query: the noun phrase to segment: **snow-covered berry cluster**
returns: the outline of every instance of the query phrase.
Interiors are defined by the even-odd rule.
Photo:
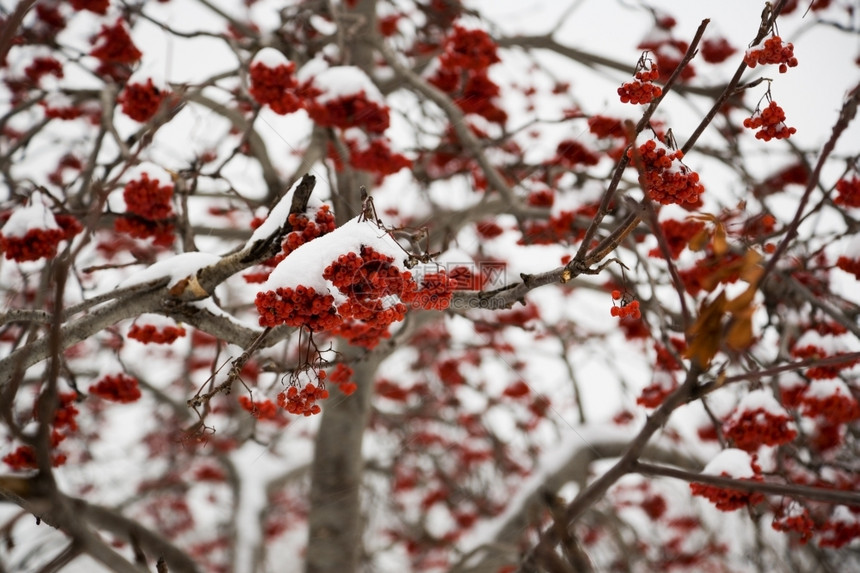
[[[5,258],[19,262],[34,261],[43,258],[49,259],[55,256],[60,242],[64,240],[70,240],[83,230],[80,223],[70,215],[54,215],[42,201],[40,194],[34,194],[29,205],[13,211],[0,231],[0,252],[5,253]]]
[[[794,44],[783,42],[780,36],[775,35],[765,40],[763,46],[758,46],[748,49],[744,57],[744,61],[750,68],[754,68],[758,65],[779,64],[779,69],[780,73],[785,73],[789,67],[796,67],[798,63],[798,59],[794,56],[793,45]]]
[[[751,129],[760,129],[754,136],[758,139],[769,141],[772,139],[785,139],[797,132],[796,128],[787,126],[784,122],[786,118],[784,110],[774,101],[770,101],[767,107],[762,110],[758,110],[750,117],[745,119],[743,123],[744,127]]]
[[[754,481],[762,481],[761,469],[757,463],[756,458],[743,450],[730,448],[719,453],[703,470],[702,474]],[[704,497],[713,503],[718,510],[725,511],[731,511],[759,503],[765,499],[761,493],[728,489],[708,484],[695,482],[690,484],[690,488],[693,495]]]
[[[736,447],[751,453],[756,453],[761,445],[774,446],[791,442],[798,435],[792,418],[770,393],[762,389],[751,392],[744,397],[733,414],[723,426],[723,434],[733,442]]]

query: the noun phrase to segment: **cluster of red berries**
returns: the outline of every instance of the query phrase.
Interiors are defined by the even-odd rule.
[[[448,308],[451,300],[456,283],[443,269],[438,272],[425,275],[422,280],[421,285],[421,289],[416,292],[411,291],[403,297],[405,301],[411,304],[412,308],[421,308],[427,310],[444,310]]]
[[[411,274],[407,272],[402,272],[392,264],[394,259],[378,252],[370,247],[362,246],[359,253],[351,252],[340,256],[324,270],[323,277],[331,282],[342,292],[352,299],[360,301],[376,300],[389,295],[401,295],[407,282],[411,282]]]
[[[337,385],[341,392],[346,395],[351,395],[357,389],[357,385],[351,381],[354,371],[344,364],[337,364],[331,372],[328,378],[329,381]]]
[[[617,91],[622,103],[643,104],[649,103],[662,95],[662,88],[651,83],[660,77],[658,66],[650,63],[645,59],[640,65],[641,69],[637,71],[633,80],[629,82],[624,83]]]
[[[291,62],[280,64],[272,68],[261,62],[256,62],[249,68],[250,84],[249,93],[260,105],[267,105],[276,113],[283,115],[292,113],[302,108],[302,103],[296,93],[298,82],[294,76],[295,64]]]
[[[271,271],[270,269],[275,267],[289,254],[302,245],[335,230],[336,226],[335,218],[328,205],[322,205],[317,211],[313,221],[304,214],[294,213],[289,215],[288,220],[291,230],[283,240],[281,253],[261,263],[267,269],[243,274],[243,278],[249,283],[261,283],[266,281]],[[255,229],[263,223],[263,219],[255,218],[250,225]]]
[[[140,60],[142,53],[134,44],[122,19],[118,19],[113,26],[103,25],[100,32],[95,37],[94,47],[89,54],[101,61],[96,73],[107,76],[119,81],[125,81],[130,76],[130,66]]]
[[[702,42],[700,52],[703,58],[706,62],[716,64],[724,61],[737,51],[724,37],[717,38],[707,38]]]
[[[139,341],[145,344],[151,343],[158,344],[171,344],[178,338],[185,336],[186,332],[183,327],[165,326],[160,330],[155,325],[149,324],[140,325],[133,324],[128,333],[128,337]]]
[[[497,46],[485,31],[477,29],[467,29],[458,25],[454,25],[451,35],[446,38],[443,48],[444,52],[440,57],[440,63],[444,68],[453,69],[458,68],[476,70],[483,70],[491,65],[500,61],[497,52]]]
[[[786,412],[782,415],[777,415],[763,408],[745,410],[734,416],[724,425],[723,430],[725,436],[734,442],[735,447],[752,453],[757,451],[761,445],[775,446],[791,442],[797,435],[791,418]]]
[[[137,238],[152,238],[155,245],[164,246],[170,246],[174,240],[174,226],[171,220],[173,213],[171,202],[173,191],[173,185],[161,185],[158,180],[151,180],[147,173],[143,173],[139,179],[130,182],[124,187],[123,195],[127,208],[127,214],[121,216],[116,219],[114,226],[117,231],[126,233]]]
[[[691,492],[695,495],[703,497],[714,503],[716,508],[722,511],[731,511],[760,503],[765,499],[761,493],[726,489],[717,486],[694,482],[690,484]],[[757,463],[755,455],[750,458],[750,466],[754,475],[740,479],[751,481],[763,481],[761,474],[761,468]],[[737,478],[724,471],[720,473],[721,477]],[[729,449],[723,452],[728,453]],[[737,453],[738,450],[731,450]]]
[[[800,396],[800,405],[803,415],[809,417],[821,416],[831,423],[836,424],[845,424],[860,418],[860,407],[855,399],[846,390],[829,392],[822,396],[813,393],[808,390]],[[816,384],[823,384],[826,382],[816,382]]]
[[[672,259],[677,259],[693,238],[703,231],[704,227],[704,222],[692,220],[686,221],[680,221],[673,219],[669,219],[661,222],[661,228],[669,250]],[[651,257],[661,257],[662,253],[657,246],[647,254]]]
[[[309,99],[306,103],[306,108],[312,120],[321,126],[339,127],[345,129],[353,127],[361,127],[371,133],[382,133],[389,127],[390,121],[389,110],[384,106],[368,98],[364,90],[357,93],[347,95],[321,102],[315,99]]]
[[[22,237],[8,232],[4,233],[0,229],[0,252],[4,252],[6,260],[14,260],[18,262],[33,261],[43,258],[49,259],[56,255],[59,243],[63,240],[69,240],[82,231],[82,226],[73,216],[60,214],[54,215],[44,207],[34,205],[25,209],[41,208],[44,212],[42,216],[53,218],[56,228],[30,228]],[[10,220],[15,216],[14,212],[9,218]]]
[[[120,374],[106,376],[101,379],[95,384],[89,387],[89,393],[100,397],[107,400],[122,403],[128,403],[136,401],[142,396],[138,384],[138,380],[121,372]]]
[[[2,461],[8,465],[14,470],[32,470],[38,468],[35,451],[31,446],[26,445],[22,445],[2,458]],[[68,459],[65,453],[56,453],[51,455],[51,466],[58,467],[64,465]],[[67,437],[54,429],[51,434],[51,447],[55,448]]]
[[[679,150],[671,151],[663,145],[659,145],[656,140],[652,139],[647,141],[635,150],[628,150],[628,157],[641,162],[642,182],[651,199],[662,204],[696,204],[705,188],[699,182],[699,175],[682,163],[683,152]],[[678,165],[674,164],[674,160],[678,160]]]
[[[629,317],[633,319],[639,319],[641,316],[639,301],[634,300],[630,302],[622,302],[621,306],[617,306],[613,305],[611,309],[611,315],[615,317],[624,318]],[[618,290],[613,290],[611,294],[614,302],[622,299],[622,293]]]
[[[263,420],[271,420],[276,418],[277,414],[277,410],[274,403],[267,399],[256,402],[247,396],[240,396],[238,400],[239,403],[242,408],[252,414],[256,419]]]
[[[836,266],[846,272],[852,274],[860,280],[860,259],[847,257],[849,256],[841,255],[836,262]]]
[[[304,326],[314,332],[320,332],[332,329],[340,324],[343,319],[338,315],[334,305],[334,299],[331,295],[318,293],[315,289],[299,285],[295,289],[288,287],[281,287],[274,291],[261,292],[256,295],[255,304],[260,315],[259,324],[265,327],[272,327],[282,324],[295,327]]]
[[[588,119],[589,132],[600,138],[622,138],[626,136],[626,132],[620,119],[606,116],[595,115]]]
[[[62,64],[53,57],[37,57],[24,69],[25,76],[31,81],[34,86],[39,84],[42,77],[49,74],[62,79],[64,75]]]
[[[145,84],[141,83],[133,83],[127,84],[125,88],[116,101],[121,104],[121,108],[124,114],[139,122],[144,123],[154,116],[168,93],[153,85],[153,81],[150,77]]]
[[[350,152],[349,159],[350,165],[355,168],[385,177],[401,170],[412,166],[412,161],[402,154],[392,152],[387,140],[383,138],[373,138],[366,147],[360,148],[358,144],[350,140],[349,145]]]
[[[308,383],[299,391],[297,387],[292,386],[285,392],[279,393],[277,397],[278,405],[290,413],[295,414],[301,414],[305,416],[310,416],[321,412],[321,407],[315,403],[319,400],[323,400],[329,397],[328,391],[322,386],[317,386],[312,383]],[[324,372],[320,372],[320,379],[324,378]]]
[[[453,32],[445,41],[442,54],[439,59],[440,66],[428,81],[442,91],[450,95],[464,112],[479,115],[494,123],[504,123],[507,118],[507,113],[493,102],[500,93],[500,87],[488,76],[488,67],[500,61],[496,45],[486,32],[479,30],[469,30],[455,25]]]
[[[836,183],[837,196],[834,200],[834,203],[850,207],[860,207],[860,177],[855,176],[851,179],[842,179]]]
[[[662,376],[651,384],[643,389],[636,401],[637,404],[647,408],[657,408],[678,386],[677,382],[673,376]]]
[[[860,537],[860,523],[853,511],[846,506],[837,506],[831,519],[822,525],[821,530],[821,535],[818,541],[818,545],[823,548],[829,547],[834,548],[838,548],[847,544]],[[845,510],[839,517],[844,517],[845,519],[836,519],[838,510]]]
[[[796,128],[787,126],[784,122],[786,118],[784,110],[774,101],[770,101],[769,105],[763,110],[756,111],[750,118],[746,118],[743,123],[744,127],[751,129],[760,129],[755,135],[756,138],[766,141],[773,139],[785,139],[796,133]]]
[[[748,492],[737,490],[726,489],[722,487],[700,483],[691,483],[690,488],[693,495],[704,497],[713,503],[717,509],[725,512],[732,511],[762,502],[764,498],[762,494],[755,492]],[[762,481],[761,475],[750,479],[750,481]],[[721,477],[730,477],[728,473],[722,472]]]
[[[336,226],[335,218],[328,205],[322,205],[317,211],[312,222],[305,214],[291,214],[288,219],[292,230],[285,238],[282,245],[282,253],[284,257],[294,251],[300,246],[335,230]]]
[[[598,164],[599,160],[598,156],[578,141],[568,139],[559,143],[556,150],[556,155],[551,163],[563,166],[567,168],[572,168],[578,165],[594,166]]]
[[[71,0],[72,8],[77,11],[87,10],[97,14],[105,15],[110,4],[110,0]]]
[[[806,508],[802,508],[798,511],[793,511],[789,514],[782,507],[772,521],[772,528],[777,531],[797,534],[799,543],[804,544],[808,542],[811,538],[813,529],[815,525]]]
[[[765,41],[763,46],[748,49],[744,57],[744,61],[749,67],[754,68],[758,65],[775,64],[779,64],[779,69],[780,73],[785,73],[789,67],[796,67],[798,63],[793,51],[793,44],[783,42],[780,36],[775,35]]]

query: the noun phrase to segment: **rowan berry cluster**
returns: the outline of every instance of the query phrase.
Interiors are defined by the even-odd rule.
[[[773,35],[765,41],[763,46],[757,46],[748,50],[744,57],[744,61],[750,68],[754,68],[758,65],[775,64],[779,64],[779,73],[785,73],[789,67],[796,67],[798,63],[793,51],[793,44],[783,42],[780,36]]]
[[[301,109],[302,103],[295,92],[299,84],[294,76],[295,66],[293,62],[287,61],[271,68],[262,62],[253,63],[249,68],[250,85],[249,92],[254,99],[262,105],[268,105],[276,113],[283,115],[289,114]]]
[[[821,417],[834,424],[845,424],[860,418],[860,406],[843,383],[836,380],[829,380],[825,381],[818,381],[806,389],[800,397],[800,409],[804,416],[811,417]]]
[[[762,502],[765,497],[760,493],[739,491],[702,483],[690,483],[690,488],[693,495],[704,497],[715,504],[716,508],[722,511],[731,511]],[[760,468],[754,455],[750,457],[750,475],[734,475],[728,471],[712,472],[719,476],[758,482],[763,481]],[[739,450],[724,450],[720,455],[736,454],[749,455]],[[740,456],[731,456],[736,460],[741,460]],[[706,466],[705,473],[711,473]],[[740,471],[740,467],[732,471]]]
[[[161,185],[157,179],[150,179],[148,173],[142,173],[140,178],[130,182],[124,187],[123,195],[127,208],[127,213],[119,217],[115,221],[114,226],[117,231],[126,233],[137,238],[152,238],[155,245],[164,246],[170,246],[174,239],[174,226],[171,221],[173,214],[171,201],[173,193],[173,185]]]
[[[669,250],[672,259],[677,259],[693,238],[703,231],[704,227],[704,222],[692,220],[686,221],[680,221],[673,219],[669,219],[661,222],[661,228]],[[662,257],[662,253],[659,248],[655,248],[648,252],[649,257]]]
[[[759,408],[753,410],[747,409],[739,411],[724,425],[723,430],[725,436],[734,442],[735,447],[752,453],[757,451],[761,445],[775,446],[791,442],[797,435],[792,418],[786,413],[777,415],[767,409]]]
[[[139,341],[145,344],[153,343],[156,344],[171,344],[177,339],[185,336],[186,332],[183,327],[165,326],[159,330],[157,326],[150,324],[139,325],[134,323],[129,330],[128,337]]]
[[[788,533],[792,532],[797,534],[799,543],[804,544],[808,542],[811,538],[813,529],[815,525],[806,508],[796,506],[799,508],[787,511],[782,506],[775,516],[772,522],[772,528],[777,531]]]
[[[295,414],[301,414],[305,416],[310,416],[321,412],[321,407],[315,402],[329,398],[329,393],[322,386],[318,386],[312,383],[308,383],[300,391],[296,386],[292,386],[285,392],[278,393],[277,399],[278,405],[290,413]],[[320,379],[324,378],[324,372],[320,372]]]
[[[323,101],[312,99],[306,101],[305,106],[312,120],[320,126],[329,126],[347,129],[353,127],[361,127],[371,133],[383,133],[390,125],[390,115],[387,108],[368,98],[364,90],[359,92]]]
[[[860,207],[860,177],[855,177],[849,179],[842,179],[836,183],[837,196],[834,200],[834,203],[850,207]]]
[[[335,230],[336,226],[336,220],[328,205],[321,205],[316,212],[313,220],[303,213],[293,213],[289,215],[288,220],[291,230],[283,240],[280,253],[261,263],[264,269],[243,274],[243,278],[249,283],[261,283],[266,281],[272,269],[276,266],[292,252],[302,245]],[[251,228],[256,228],[262,223],[264,219],[254,219],[251,224]]]
[[[650,62],[651,61],[643,58],[637,68],[642,68],[635,73],[635,77],[632,81],[624,83],[617,91],[622,103],[643,104],[649,103],[662,95],[662,88],[651,83],[660,77],[660,73],[657,65]]]
[[[276,418],[277,414],[277,410],[274,403],[267,399],[260,401],[254,401],[247,396],[240,396],[238,400],[239,403],[242,408],[252,414],[256,419],[263,420],[272,420]]]
[[[494,123],[504,123],[507,119],[507,113],[494,103],[500,92],[500,87],[488,76],[488,67],[500,61],[496,45],[487,33],[481,30],[471,30],[455,25],[452,34],[446,38],[439,60],[439,67],[428,82],[449,95],[464,112],[479,115]]]
[[[124,114],[139,122],[144,123],[153,117],[158,110],[168,93],[153,85],[153,81],[150,77],[146,83],[133,83],[127,84],[125,88],[116,101],[121,104],[121,108]]]
[[[110,4],[110,0],[71,0],[71,4],[74,10],[79,11],[87,10],[97,14],[105,15]]]
[[[24,74],[34,86],[38,85],[42,77],[49,74],[62,79],[64,75],[62,64],[53,57],[36,57],[25,69]]]
[[[700,51],[702,57],[706,62],[716,64],[724,61],[737,51],[725,38],[711,38],[705,39],[702,43]]]
[[[620,290],[612,290],[613,307],[611,309],[611,315],[615,317],[637,319],[641,318],[640,306],[638,301],[632,300],[634,301],[625,300]],[[620,306],[615,306],[615,301],[621,301]]]
[[[312,288],[299,285],[294,289],[290,287],[281,287],[273,291],[261,292],[256,295],[255,304],[260,315],[259,324],[265,327],[272,327],[282,324],[295,327],[305,327],[314,332],[320,332],[329,330],[339,325],[342,319],[338,314],[334,306],[334,299],[331,295],[319,293]]]
[[[860,280],[860,259],[853,258],[843,255],[836,260],[836,266],[846,272],[852,274]]]
[[[452,297],[456,282],[449,277],[442,269],[439,272],[425,275],[422,280],[421,285],[421,289],[416,292],[412,291],[404,293],[403,300],[411,304],[412,308],[421,308],[427,310],[444,310],[448,308]]]
[[[353,370],[344,364],[337,364],[328,377],[328,381],[336,384],[341,392],[346,395],[351,395],[357,389],[357,385],[351,381]]]
[[[404,168],[412,167],[412,161],[402,154],[392,152],[387,140],[380,138],[371,140],[366,147],[362,147],[350,140],[349,164],[354,168],[373,173],[383,177],[397,172]]]
[[[113,26],[103,25],[100,32],[96,35],[94,47],[89,54],[101,61],[96,73],[110,77],[118,81],[125,81],[130,76],[130,66],[140,60],[142,53],[134,44],[123,20],[119,18]]]
[[[662,204],[696,204],[705,188],[699,182],[699,175],[682,163],[683,152],[679,150],[670,150],[656,140],[652,139],[647,141],[636,149],[628,150],[628,156],[636,162],[640,164],[642,183],[651,199]]]
[[[107,400],[122,403],[128,403],[136,401],[142,396],[139,388],[137,379],[122,373],[114,375],[108,375],[99,380],[96,384],[89,386],[89,393],[95,395]]]
[[[787,126],[784,122],[786,118],[784,110],[774,101],[770,101],[769,105],[763,110],[757,110],[750,118],[746,118],[743,123],[744,127],[751,129],[760,129],[754,136],[758,139],[769,141],[772,139],[785,139],[796,133],[796,128]]]
[[[6,260],[14,260],[18,262],[33,261],[43,258],[49,259],[56,255],[59,243],[63,240],[69,240],[82,231],[81,225],[74,217],[67,215],[54,215],[43,204],[34,201],[31,205],[13,212],[0,232],[0,252],[4,252]],[[43,226],[37,227],[30,223],[34,221],[41,221]]]

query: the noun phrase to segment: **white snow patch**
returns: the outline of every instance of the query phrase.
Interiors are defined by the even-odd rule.
[[[221,260],[220,256],[210,253],[190,252],[176,255],[172,257],[155,263],[149,267],[133,274],[119,284],[117,288],[126,288],[160,280],[164,278],[169,278],[169,286],[172,286],[182,279],[194,274],[200,269],[214,264]]]
[[[730,477],[738,479],[755,477],[755,473],[752,468],[752,459],[749,453],[739,449],[729,448],[721,452],[705,466],[701,473],[707,475],[712,475],[719,476],[725,473]]]
[[[259,63],[270,69],[274,69],[281,65],[288,66],[290,61],[283,53],[276,49],[271,47],[265,47],[256,53],[250,65],[253,66]]]
[[[336,66],[325,70],[313,77],[313,86],[324,92],[316,99],[320,103],[325,103],[332,100],[355,95],[364,92],[366,98],[371,101],[385,108],[384,98],[374,83],[360,68],[353,66]]]
[[[23,238],[30,230],[56,230],[61,229],[56,222],[53,214],[45,204],[40,193],[33,193],[30,204],[27,206],[14,210],[10,217],[2,228],[2,234],[8,238],[15,237]]]
[[[263,292],[280,288],[303,286],[312,288],[320,293],[337,292],[333,285],[322,277],[324,269],[341,255],[351,252],[359,253],[362,246],[367,246],[382,254],[394,258],[394,265],[401,266],[405,255],[404,251],[384,229],[380,229],[374,222],[361,220],[357,216],[330,233],[302,245],[295,250],[274,269],[261,289]]]

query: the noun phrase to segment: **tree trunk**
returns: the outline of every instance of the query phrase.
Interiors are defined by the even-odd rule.
[[[314,460],[311,473],[309,536],[306,558],[306,573],[348,573],[356,570],[361,553],[362,525],[360,498],[363,468],[362,441],[369,414],[375,372],[382,356],[375,356],[367,360],[350,363],[358,389],[350,396],[344,397],[334,394],[323,407],[320,429],[316,439]],[[345,10],[338,15],[339,24],[349,64],[360,67],[370,76],[373,65],[373,50],[365,38],[375,32],[375,0],[362,0],[351,10]],[[348,168],[338,174],[337,191],[333,196],[339,226],[357,214],[361,210],[360,187],[371,183],[367,173],[353,171]],[[363,349],[343,347],[345,361],[365,353]]]

